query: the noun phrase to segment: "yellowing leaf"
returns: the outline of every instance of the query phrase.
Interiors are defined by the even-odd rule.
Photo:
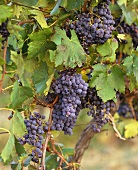
[[[134,120],[133,121],[133,122],[126,125],[125,128],[125,135],[124,133],[125,138],[131,138],[137,135],[138,133],[138,122]]]
[[[15,4],[13,6],[13,14],[18,18],[19,18],[22,11],[23,7]]]
[[[42,28],[48,28],[48,26],[46,22],[45,18],[42,12],[37,10],[29,10],[29,12],[34,15],[36,15],[34,17],[40,25]]]
[[[125,34],[118,34],[117,37],[119,40],[125,40]]]
[[[54,75],[54,73],[50,75],[49,78],[46,83],[46,88],[44,92],[45,95],[47,95],[49,91],[51,83],[53,79]]]

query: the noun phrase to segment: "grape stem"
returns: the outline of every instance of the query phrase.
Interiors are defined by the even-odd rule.
[[[50,108],[50,113],[48,122],[49,122],[48,132],[47,132],[44,144],[44,145],[43,149],[44,147],[43,152],[42,160],[41,169],[39,170],[46,170],[46,165],[45,160],[47,148],[48,143],[51,137],[50,127],[52,122],[52,114],[53,108]]]
[[[48,104],[50,103],[43,102],[40,100],[35,96],[34,99],[37,103],[37,105],[42,105],[40,106],[52,108],[58,100],[58,96],[57,95],[54,101],[55,102]]]
[[[120,52],[119,55],[118,64],[120,64],[122,59],[122,55],[123,57],[122,52]]]
[[[4,48],[4,59],[5,63],[3,67],[3,72],[2,77],[0,81],[0,92],[2,92],[2,86],[6,72],[6,56],[7,50],[8,42],[7,40]]]
[[[85,0],[84,4],[82,8],[82,11],[85,12],[87,8],[86,5],[87,7],[87,1],[89,0]]]
[[[30,23],[35,22],[35,19],[30,20],[22,21],[21,21],[17,24],[21,26],[25,24],[26,23]]]
[[[109,120],[109,122],[112,126],[115,132],[115,135],[122,140],[126,140],[127,139],[123,138],[117,129],[115,124],[114,119],[111,114],[106,115],[108,116]]]

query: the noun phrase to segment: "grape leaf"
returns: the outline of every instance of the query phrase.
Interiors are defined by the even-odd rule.
[[[33,97],[33,92],[31,88],[29,87],[23,86],[19,86],[18,82],[16,81],[14,84],[13,89],[11,95],[11,102],[10,107],[14,109],[16,108],[20,108],[21,107],[23,102],[28,99],[28,98]]]
[[[67,157],[75,155],[74,154],[74,149],[72,148],[63,148],[62,151],[63,155]]]
[[[77,66],[78,65],[79,67],[82,66],[82,63],[85,62],[85,53],[82,47],[79,42],[76,34],[74,30],[71,31],[71,39],[70,39],[66,36],[66,32],[63,30],[57,28],[56,30],[56,34],[60,35],[62,38],[62,40],[61,45],[58,45],[57,48],[55,56],[55,65],[56,67],[62,64],[66,66],[64,67],[69,67],[73,68]]]
[[[31,6],[33,6],[37,4],[38,0],[30,0],[32,1],[24,0],[15,0],[15,2],[19,3],[19,2],[24,5]]]
[[[138,122],[134,120],[133,121],[133,122],[126,125],[125,128],[125,133],[124,134],[125,138],[131,138],[137,135],[138,133]]]
[[[57,155],[50,155],[48,156],[47,156],[45,160],[46,164],[46,168],[47,167],[46,169],[48,170],[55,169],[58,167],[59,163],[57,161]]]
[[[9,138],[6,145],[2,151],[1,156],[4,162],[8,161],[10,157],[12,154],[14,146],[15,139],[13,134],[10,134]]]
[[[16,73],[20,75],[20,77],[23,75],[24,71],[24,62],[22,57],[19,53],[18,55],[17,52],[11,50],[10,53],[11,51],[11,60],[16,64],[17,68],[17,72]]]
[[[75,9],[79,9],[80,10],[84,2],[84,0],[67,0],[67,4],[66,8],[69,10]]]
[[[18,18],[19,18],[23,9],[23,7],[15,4],[13,6],[13,14]]]
[[[97,93],[100,98],[105,102],[108,100],[115,99],[116,97],[116,91],[124,92],[125,90],[124,73],[120,67],[116,65],[113,66],[100,64],[97,64],[93,66],[94,69],[92,73],[92,77],[89,84],[91,88],[92,87],[96,87]]]
[[[103,59],[104,61],[109,60],[111,62],[115,62],[116,58],[116,56],[115,52],[118,47],[118,41],[114,38],[112,39],[107,40],[109,41],[105,41],[107,42],[101,45],[98,45],[96,49],[97,49],[97,50],[101,56],[105,57],[107,57]]]
[[[123,66],[124,65],[126,69],[126,72],[128,76],[131,75],[135,77],[137,82],[138,82],[138,67],[137,69],[138,63],[138,59],[137,55],[133,54],[134,55],[125,58]]]
[[[123,93],[125,92],[125,83],[124,78],[125,74],[121,68],[119,66],[115,65],[114,66],[113,65],[109,71],[111,72],[108,77],[109,77],[109,81],[113,88],[117,91],[119,91]]]
[[[32,79],[34,83],[37,93],[38,93],[42,94],[46,88],[48,86],[46,84],[49,78],[48,71],[48,69],[46,63],[41,63],[40,65],[35,71],[32,77]]]
[[[42,28],[48,28],[48,26],[46,22],[46,20],[42,12],[37,10],[29,10],[30,13],[36,16],[34,16],[34,17],[40,25]]]
[[[52,32],[50,28],[46,28],[36,33],[34,33],[29,36],[31,40],[30,44],[29,42],[28,54],[28,58],[37,57],[44,58],[46,55],[46,51],[50,49],[53,50],[57,49],[56,48],[56,44],[50,40],[50,36],[52,35]]]
[[[13,10],[11,8],[5,5],[0,5],[0,24],[5,21],[8,20],[6,19],[12,17],[13,13],[12,14]]]
[[[25,126],[23,117],[20,115],[22,114],[16,111],[16,113],[14,113],[12,120],[12,130],[13,134],[17,137],[21,137],[25,134],[26,128]]]

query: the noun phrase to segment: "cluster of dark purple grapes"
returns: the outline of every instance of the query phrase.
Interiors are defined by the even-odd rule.
[[[3,43],[2,49],[4,49],[4,42],[7,41],[8,38],[10,34],[8,30],[7,31],[7,26],[8,20],[4,21],[6,22],[2,22],[2,24],[0,26],[0,35],[2,35],[3,40],[2,41],[2,45]]]
[[[117,111],[119,115],[124,117],[127,118],[133,118],[132,110],[131,109],[129,105],[130,104],[128,104],[124,102],[120,104],[118,111]],[[134,107],[134,110],[137,121],[138,119],[138,111],[137,104],[135,108],[135,104],[133,107]]]
[[[85,108],[85,107],[90,109],[91,110],[87,112],[88,116],[92,116],[95,122],[94,124],[93,122],[92,128],[94,132],[100,132],[102,127],[108,122],[109,118],[108,119],[108,114],[110,113],[113,108],[115,108],[116,105],[112,100],[108,101],[105,103],[100,98],[97,94],[97,92],[95,88],[88,88],[87,92],[87,96],[85,98],[82,103],[83,103],[83,106],[81,107]]]
[[[102,44],[110,38],[111,38],[112,34],[113,29],[114,31],[114,27],[115,21],[114,23],[113,17],[109,8],[110,1],[108,0],[107,0],[99,3],[98,6],[94,8],[92,13],[85,12],[77,15],[75,21],[67,21],[67,27],[70,29],[74,29],[77,35],[82,46],[87,54],[89,54],[89,52],[88,47],[92,45],[93,44]]]
[[[77,117],[80,111],[81,107],[81,100],[86,96],[87,92],[88,85],[82,78],[81,74],[74,73],[74,70],[68,69],[70,70],[66,70],[59,73],[60,75],[60,77],[53,82],[51,88],[52,91],[53,89],[54,94],[58,96],[58,101],[54,106],[54,108],[52,114],[52,123],[51,130],[56,130],[60,131],[60,130],[64,131],[65,134],[72,134],[72,130],[77,120]],[[46,99],[47,102],[53,100],[52,98],[54,97],[53,93],[49,93]],[[48,125],[46,125],[44,129],[45,130],[49,129],[48,128]]]
[[[137,48],[138,44],[138,27],[134,24],[130,25],[130,26],[123,21],[122,23],[120,20],[120,18],[116,18],[115,20],[115,24],[117,25],[115,25],[117,30],[119,34],[129,34],[132,38],[134,48]],[[125,40],[121,41],[124,43],[127,43],[127,41]]]
[[[27,143],[30,145],[34,146],[36,148],[34,149],[33,149],[31,154],[32,158],[32,161],[37,163],[39,162],[39,158],[42,158],[42,151],[43,145],[42,147],[43,140],[43,136],[44,132],[43,127],[43,121],[41,120],[45,119],[45,116],[43,115],[38,114],[40,113],[35,112],[29,116],[29,119],[25,119],[24,122],[26,126],[27,132],[23,137],[23,139],[19,138],[18,141],[23,145]]]

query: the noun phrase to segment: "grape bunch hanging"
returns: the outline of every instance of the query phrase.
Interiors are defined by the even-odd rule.
[[[0,34],[2,37],[3,38],[2,43],[3,44],[2,49],[4,49],[4,42],[7,41],[8,38],[10,34],[8,30],[7,31],[8,18],[4,23],[3,21],[1,25],[0,26]]]
[[[108,101],[105,104],[100,98],[97,94],[97,92],[95,88],[91,88],[89,87],[87,91],[87,94],[85,98],[82,103],[84,104],[83,108],[87,108],[91,109],[87,112],[88,116],[92,116],[94,121],[93,125],[92,126],[93,131],[96,132],[100,132],[102,127],[107,123],[109,119],[108,116],[110,112],[111,114],[112,109],[115,108],[116,105],[115,104],[112,100]]]
[[[39,158],[42,158],[42,154],[43,144],[42,146],[43,140],[43,136],[44,132],[43,127],[43,119],[45,119],[45,116],[44,115],[40,115],[40,113],[34,112],[32,115],[32,112],[28,119],[25,119],[24,122],[26,126],[27,132],[23,137],[23,139],[19,138],[18,141],[23,145],[27,143],[30,145],[31,145],[35,148],[32,151],[31,155],[32,157],[32,161],[37,163],[39,162]]]
[[[81,107],[81,100],[86,96],[87,92],[88,85],[82,78],[81,74],[78,74],[74,73],[74,70],[67,70],[60,73],[60,77],[53,82],[51,88],[52,91],[53,89],[54,94],[58,96],[58,101],[54,106],[54,108],[52,114],[52,123],[51,130],[56,130],[60,131],[60,130],[64,131],[65,134],[72,134],[72,130],[77,120],[77,117],[80,111]],[[53,93],[49,93],[46,99],[47,103],[48,101],[52,101],[52,97],[54,97]],[[45,125],[45,130],[49,129],[48,128],[48,124],[46,127]]]
[[[114,23],[113,17],[109,8],[110,1],[106,0],[108,1],[103,1],[98,4],[98,6],[93,9],[93,12],[84,12],[80,14],[77,15],[75,20],[73,21],[67,21],[67,26],[71,29],[75,30],[76,33],[82,46],[87,54],[89,54],[89,52],[88,47],[92,45],[93,44],[102,44],[108,40],[112,35],[112,31],[114,30],[114,26],[115,22]]]

